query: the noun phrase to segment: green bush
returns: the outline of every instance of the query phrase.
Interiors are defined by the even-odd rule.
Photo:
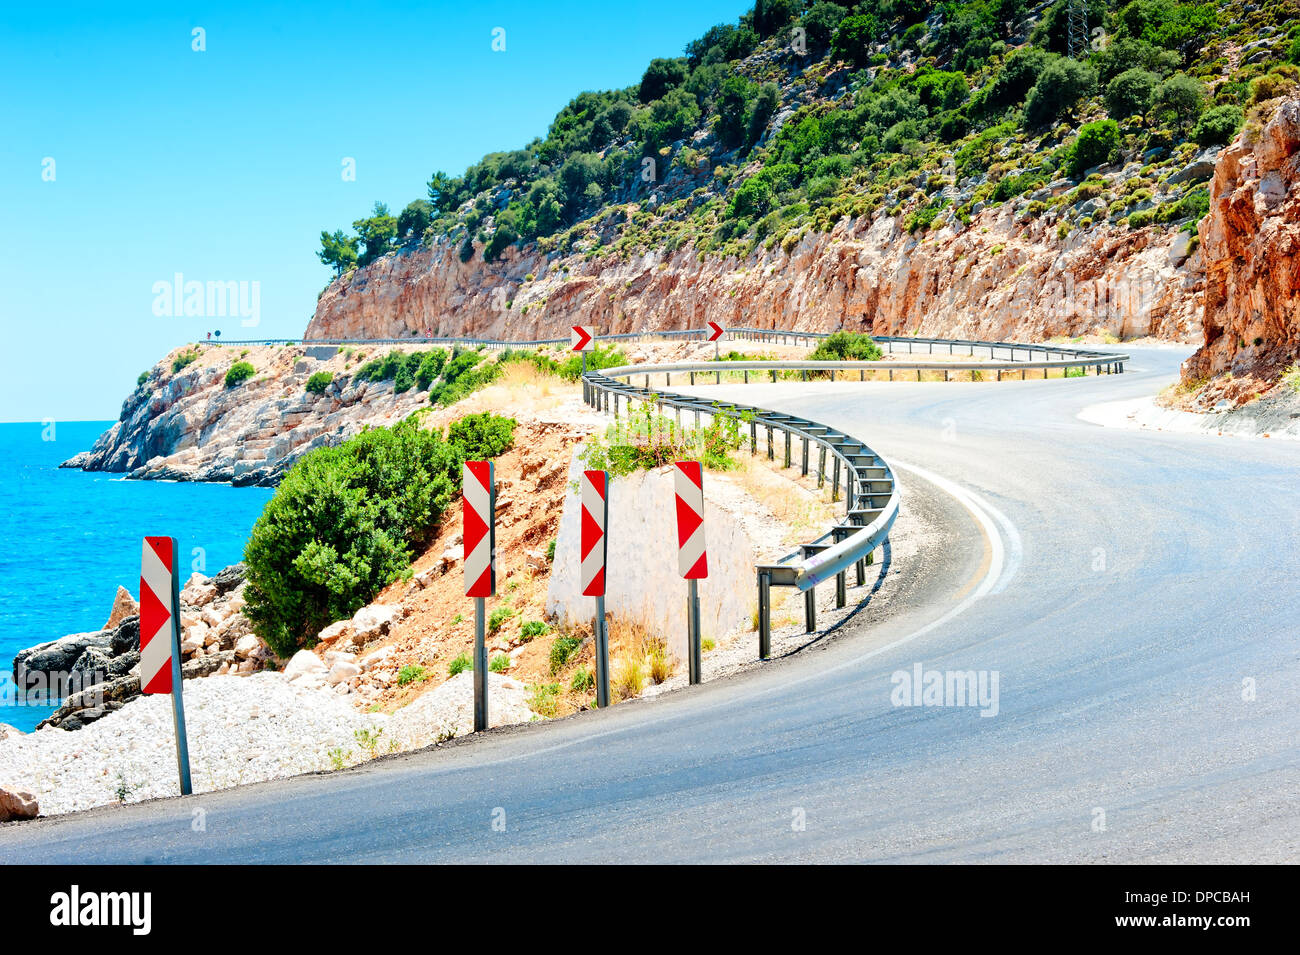
[[[441,379],[430,390],[430,402],[435,405],[448,406],[493,381],[499,373],[500,366],[494,362],[484,362],[482,354],[475,350],[467,350],[454,353],[443,369]]]
[[[178,373],[199,358],[199,353],[197,349],[190,348],[177,355],[173,360],[171,367],[173,374]]]
[[[485,412],[465,416],[451,423],[448,433],[448,439],[464,460],[483,460],[497,457],[514,447],[514,430],[518,426],[515,419]]]
[[[861,361],[874,361],[882,359],[882,351],[868,334],[846,331],[837,331],[821,340],[817,348],[809,355],[809,360],[818,361],[852,360]]]
[[[493,656],[489,663],[489,671],[497,673],[504,673],[511,667],[511,658],[506,654],[502,653]]]
[[[490,614],[487,623],[487,630],[491,633],[496,633],[504,624],[504,623],[515,615],[516,611],[507,605],[503,604],[493,609]]]
[[[237,386],[252,376],[256,373],[254,366],[247,362],[240,361],[233,364],[226,373],[224,384],[228,389]]]
[[[459,494],[462,462],[455,448],[433,432],[420,430],[409,421],[391,427],[370,429],[336,447],[318,449],[303,456],[287,473],[255,525],[244,552],[249,571],[245,612],[258,635],[282,658],[313,642],[319,631],[333,621],[350,617],[407,569],[413,548],[429,543],[446,508]]]
[[[1230,104],[1213,107],[1202,114],[1193,129],[1191,136],[1193,140],[1203,147],[1227,144],[1235,135],[1244,120],[1242,109]]]
[[[1108,112],[1113,119],[1123,119],[1132,115],[1145,113],[1149,106],[1156,86],[1160,81],[1158,74],[1139,68],[1135,68],[1124,71],[1109,81],[1106,87],[1105,99]]]
[[[137,379],[137,387],[143,385],[148,379],[150,375],[150,371],[146,370],[146,371],[140,373]]]
[[[590,692],[594,685],[594,677],[590,669],[585,667],[576,669],[570,681],[570,689],[575,692],[582,693]]]
[[[406,664],[398,671],[398,687],[405,686],[411,683],[423,682],[427,677],[426,669],[422,665],[414,664]]]
[[[1120,144],[1120,134],[1117,122],[1113,118],[1086,124],[1080,128],[1078,137],[1070,150],[1068,166],[1071,176],[1080,176],[1088,168],[1113,161],[1118,155]]]
[[[1061,58],[1051,62],[1045,67],[1025,100],[1025,120],[1032,127],[1042,127],[1061,117],[1071,110],[1082,98],[1091,94],[1096,86],[1097,74],[1091,66],[1072,59]]]
[[[561,671],[581,645],[582,641],[580,637],[561,635],[555,639],[549,653],[549,664],[551,673],[555,674]]]
[[[525,621],[521,628],[521,638],[525,641],[529,641],[548,632],[550,628],[544,621],[536,620]]]
[[[333,373],[325,371],[319,371],[310,376],[304,389],[309,393],[320,395],[324,393],[326,389],[331,383],[333,379]]]
[[[450,677],[455,677],[461,673],[473,670],[473,662],[469,653],[462,653],[456,657],[450,662],[448,670]]]
[[[448,357],[446,350],[438,348],[424,353],[415,374],[416,384],[420,390],[427,390],[433,382],[440,375]]]

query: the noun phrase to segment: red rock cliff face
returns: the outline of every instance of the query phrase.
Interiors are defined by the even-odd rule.
[[[673,252],[653,250],[631,258],[545,255],[512,249],[497,263],[483,263],[480,250],[467,264],[447,245],[387,257],[334,283],[322,295],[306,336],[313,339],[472,335],[519,339],[566,337],[572,324],[590,324],[607,333],[703,326],[708,319],[732,326],[830,330],[842,326],[885,334],[920,334],[1020,340],[1107,333],[1125,339],[1149,336],[1189,342],[1198,337],[1203,281],[1198,255],[1187,256],[1187,236],[1158,226],[1135,230],[1098,225],[1060,240],[1054,219],[1018,217],[1009,205],[982,213],[966,228],[954,223],[910,236],[892,216],[841,222],[829,233],[809,233],[786,252],[778,246],[745,260],[700,258],[690,247]]]
[[[1203,345],[1185,365],[1184,378],[1191,381],[1233,372],[1233,382],[1221,381],[1206,390],[1204,401],[1223,396],[1241,401],[1269,382],[1300,355],[1300,187],[1300,98],[1285,101],[1261,131],[1246,131],[1219,157],[1211,192],[1211,210],[1199,227],[1206,274]]]

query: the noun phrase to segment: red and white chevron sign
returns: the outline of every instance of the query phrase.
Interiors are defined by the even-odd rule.
[[[581,555],[580,578],[583,596],[604,596],[606,584],[605,577],[607,550],[607,502],[608,474],[601,470],[584,470],[581,482],[581,534],[580,545]]]
[[[704,503],[702,483],[702,465],[699,461],[677,462],[675,478],[676,509],[679,549],[679,573],[685,579],[702,579],[708,577],[704,530]]]
[[[595,347],[595,337],[594,326],[571,326],[572,351],[577,352],[592,351]]]
[[[154,536],[143,539],[140,591],[140,682],[142,692],[148,694],[171,693],[173,688],[172,657],[174,651],[173,594],[173,578],[176,546],[174,538]]]
[[[463,525],[465,592],[468,597],[487,597],[495,594],[495,497],[494,470],[491,461],[465,461],[463,475]]]
[[[712,321],[708,321],[707,324],[710,330],[708,341],[718,341],[725,333],[725,328],[717,322]]]

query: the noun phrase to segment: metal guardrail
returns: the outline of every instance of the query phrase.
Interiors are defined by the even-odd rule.
[[[987,348],[991,364],[1001,352],[1021,370],[1064,367],[1107,368],[1108,372],[1121,372],[1129,356],[1058,345],[959,339],[926,338],[909,336],[872,336],[874,341],[891,354],[898,352],[933,355],[946,348],[949,355],[956,355],[960,349],[973,358]],[[196,344],[218,346],[294,344],[299,345],[411,345],[424,344],[481,347],[498,350],[568,344],[569,338],[508,340],[468,337],[413,337],[402,338],[326,339],[206,340]],[[743,327],[727,329],[727,340],[812,346],[833,332],[789,331]],[[708,331],[689,329],[617,333],[597,336],[602,341],[668,340],[705,341]],[[921,370],[968,369],[997,371],[997,364],[982,366],[966,363],[959,365],[938,363],[920,366]],[[894,369],[914,370],[918,365],[891,363]],[[1044,356],[1041,362],[1032,361],[1034,355]]]
[[[875,550],[886,541],[899,510],[896,482],[888,462],[863,441],[810,419],[753,406],[650,389],[649,376],[663,374],[668,387],[673,373],[687,373],[693,385],[696,374],[709,373],[720,383],[722,372],[760,372],[771,372],[773,382],[782,372],[829,372],[833,381],[839,373],[887,370],[907,370],[950,370],[954,365],[945,362],[827,361],[715,361],[623,366],[587,372],[582,379],[584,402],[619,417],[621,401],[639,401],[674,409],[680,427],[682,411],[693,412],[697,429],[703,416],[739,418],[749,424],[750,454],[758,454],[758,429],[766,429],[766,457],[775,460],[775,433],[784,434],[783,467],[793,466],[792,443],[799,441],[801,475],[810,474],[810,450],[816,446],[818,487],[825,486],[828,457],[833,501],[839,501],[843,474],[845,517],[812,541],[773,563],[757,565],[759,658],[769,659],[771,646],[771,586],[789,586],[803,591],[806,632],[816,630],[816,586],[835,578],[837,609],[847,604],[847,572],[853,567],[858,587],[865,585],[865,567],[873,562]],[[991,356],[1004,351],[1010,359],[962,363],[960,369],[997,371],[999,381],[1007,370],[1042,369],[1045,377],[1052,368],[1093,367],[1097,373],[1122,373],[1128,355],[1061,348],[1056,346],[935,339],[875,339],[879,342],[925,345],[930,355],[936,346],[967,349],[970,356],[987,347]],[[754,332],[759,335],[819,336],[814,333]],[[623,380],[644,374],[644,388]],[[1062,355],[1035,361],[1034,355]]]

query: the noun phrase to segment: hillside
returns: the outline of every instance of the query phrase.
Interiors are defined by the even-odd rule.
[[[929,3],[918,0],[876,0],[851,6],[775,0],[687,45],[684,57],[652,61],[634,88],[580,94],[558,114],[546,136],[514,151],[490,154],[460,175],[435,173],[423,197],[393,216],[384,208],[322,238],[321,256],[339,274],[321,296],[308,338],[442,334],[554,335],[579,320],[612,331],[722,323],[1001,337],[1200,338],[1206,272],[1197,234],[1218,155],[1241,127],[1256,128],[1300,75],[1296,0],[1261,5],[1142,0],[1072,9],[1067,3]]]

